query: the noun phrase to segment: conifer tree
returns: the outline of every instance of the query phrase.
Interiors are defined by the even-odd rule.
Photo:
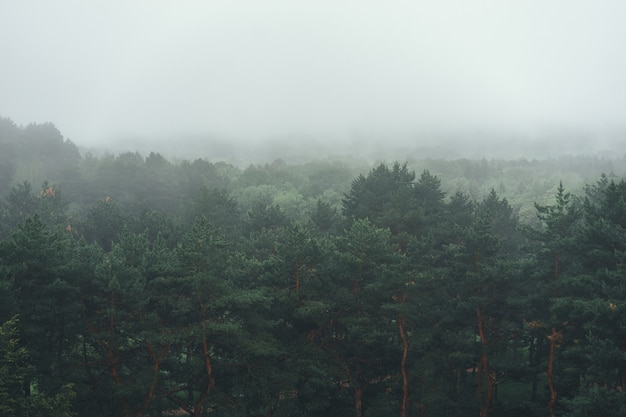
[[[537,214],[542,224],[543,228],[535,234],[539,244],[537,256],[538,262],[537,268],[542,285],[545,290],[543,301],[546,305],[540,307],[537,325],[548,327],[549,332],[546,336],[548,344],[546,371],[549,394],[548,411],[550,416],[555,416],[558,396],[556,374],[557,351],[563,342],[563,334],[562,321],[553,313],[552,308],[560,295],[561,283],[573,267],[575,262],[573,247],[575,239],[575,230],[580,218],[580,211],[572,202],[571,194],[566,192],[561,181],[555,195],[555,203],[551,205],[543,205],[535,204]]]
[[[65,233],[46,226],[37,214],[20,225],[10,240],[0,242],[0,260],[4,266],[0,279],[10,285],[17,299],[17,312],[21,318],[20,324],[21,338],[31,351],[32,361],[36,369],[36,380],[31,381],[50,393],[61,388],[61,381],[68,376],[69,362],[72,358],[80,308],[78,301],[78,286],[71,242]]]
[[[55,396],[49,396],[44,392],[32,393],[24,389],[25,385],[29,383],[35,370],[30,361],[29,351],[21,345],[19,338],[18,323],[18,316],[14,316],[7,321],[0,324],[0,412],[2,416],[11,417],[71,417],[77,415],[72,410],[72,401],[75,395],[70,384],[65,384]]]

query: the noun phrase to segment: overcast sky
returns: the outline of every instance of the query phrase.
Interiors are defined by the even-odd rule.
[[[165,138],[185,134],[211,134],[258,139],[295,132],[334,136],[388,132],[403,134],[429,129],[467,129],[478,128],[523,129],[547,126],[602,128],[624,125],[626,105],[626,1],[532,0],[331,1],[265,0],[243,1],[19,0],[0,0],[0,114],[20,124],[50,121],[77,144],[91,144],[124,136]]]

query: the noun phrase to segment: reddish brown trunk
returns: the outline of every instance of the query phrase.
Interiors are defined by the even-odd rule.
[[[195,403],[193,417],[200,417],[203,411],[204,403],[208,397],[212,389],[215,385],[215,381],[212,369],[212,363],[210,354],[210,350],[206,335],[206,331],[203,325],[202,334],[202,343],[203,359],[206,373],[208,377],[208,382],[204,390]],[[199,298],[203,314],[203,321],[207,319],[206,309],[200,297]]]
[[[120,375],[118,371],[118,365],[119,363],[117,357],[114,353],[112,349],[107,346],[105,342],[101,340],[100,343],[105,347],[107,354],[107,364],[110,370],[110,372],[116,386],[119,386],[121,383],[121,379]],[[120,396],[120,401],[125,416],[131,416],[132,414],[129,409],[128,404],[124,396]]]
[[[266,417],[273,417],[277,403],[278,399],[272,399],[269,404],[268,407],[266,415]]]
[[[548,406],[550,417],[554,417],[555,409],[557,398],[557,393],[554,384],[553,375],[553,371],[556,347],[558,340],[560,337],[560,332],[557,332],[556,327],[552,325],[552,333],[548,338],[550,341],[550,348],[548,360],[547,378],[550,394],[550,398]],[[553,287],[553,298],[556,298],[557,294],[557,282],[559,278],[560,258],[558,254],[556,254],[554,262],[554,271],[553,278],[554,282]]]
[[[107,364],[109,368],[112,377],[116,386],[119,386],[121,383],[121,377],[118,371],[118,367],[119,363],[117,356],[113,350],[107,346],[105,342],[101,340],[100,343],[105,347],[107,354]],[[120,402],[122,406],[123,412],[125,416],[132,416],[132,413],[124,396],[120,396]]]
[[[354,398],[356,417],[362,417],[362,399],[363,393],[362,388],[358,387],[359,388],[355,388],[354,397]]]
[[[208,391],[214,387],[215,382],[214,377],[212,373],[212,365],[209,348],[207,340],[205,335],[203,335],[202,342],[203,351],[204,357],[205,368],[207,375],[209,378],[209,383],[206,390],[208,395]]]
[[[344,369],[347,379],[348,385],[346,386],[354,387],[354,399],[355,413],[356,417],[362,417],[362,404],[363,388],[357,385],[357,380],[353,376],[349,366],[346,365]]]
[[[483,323],[484,318],[479,304],[477,308],[477,322],[479,334],[483,350],[481,355],[480,364],[478,371],[477,394],[480,402],[480,417],[487,417],[492,402],[496,384],[495,374],[489,369],[489,361],[486,349],[488,344]],[[482,390],[483,384],[483,376],[486,377],[487,386],[485,395],[483,396]]]
[[[486,392],[483,398],[479,388],[479,393],[481,402],[480,413],[479,412],[480,417],[487,417],[488,415],[495,391],[496,381],[495,373],[489,369],[488,359],[487,355],[483,353],[481,357],[481,365],[479,369],[479,379],[478,384],[482,386],[482,375],[486,376],[487,387]]]
[[[553,370],[555,354],[556,346],[558,340],[560,336],[560,333],[556,331],[556,329],[553,325],[552,330],[552,334],[548,338],[550,341],[550,348],[548,362],[547,375],[547,379],[550,392],[549,411],[549,415],[552,417],[554,416],[555,408],[557,397],[557,393],[554,385],[553,376]]]
[[[203,334],[202,341],[202,345],[204,358],[205,370],[209,379],[209,381],[201,395],[199,397],[195,404],[194,411],[194,417],[200,417],[204,408],[203,405],[210,393],[215,384],[215,380],[212,371],[212,363],[210,355],[209,346],[205,334]]]
[[[151,357],[153,364],[153,373],[152,382],[141,406],[136,412],[135,415],[137,417],[142,417],[154,398],[154,393],[159,377],[160,366],[164,358],[167,353],[169,346],[165,345],[163,348],[160,356],[158,356],[152,344],[148,341],[146,341],[146,345]]]
[[[401,362],[402,388],[402,395],[401,410],[400,417],[407,417],[408,393],[408,373],[406,369],[406,364],[408,353],[409,346],[406,334],[404,318],[401,314],[398,318],[398,325],[403,348],[403,352]]]

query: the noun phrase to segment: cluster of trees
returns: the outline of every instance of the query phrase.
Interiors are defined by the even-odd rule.
[[[626,414],[626,285],[623,280],[626,257],[626,181],[602,174],[575,196],[558,183],[532,207],[534,222],[520,221],[520,210],[496,188],[478,197],[424,169],[418,177],[408,164],[378,165],[365,174],[338,163],[311,163],[293,168],[282,161],[241,170],[227,164],[199,160],[175,164],[154,153],[145,158],[135,153],[99,157],[74,155],[74,144],[52,135],[56,152],[23,155],[14,141],[24,141],[24,131],[51,132],[54,126],[19,128],[3,120],[0,145],[14,150],[13,161],[31,160],[29,167],[12,166],[0,206],[0,414],[10,416],[170,416],[459,416],[621,416]],[[457,161],[438,168],[456,167],[488,182],[494,173],[520,169],[525,164]],[[36,191],[20,174],[37,179],[40,172],[46,175]],[[54,158],[50,167],[31,169],[43,157]]]
[[[152,152],[145,156],[136,152],[102,153],[80,155],[79,149],[72,141],[65,139],[53,124],[47,123],[19,127],[9,119],[0,117],[0,199],[9,194],[12,188],[28,182],[36,188],[46,180],[60,189],[69,205],[67,212],[70,217],[80,217],[101,199],[110,196],[125,210],[137,214],[147,207],[179,218],[204,187],[227,190],[244,213],[259,200],[279,205],[292,218],[302,222],[314,211],[320,199],[341,211],[343,195],[350,189],[352,179],[376,166],[381,160],[366,161],[359,159],[358,148],[352,157],[335,157],[319,160],[288,159],[289,164],[279,158],[268,164],[259,157],[252,166],[213,161],[211,154],[202,155],[206,159],[184,160],[169,160],[159,153]],[[550,204],[560,180],[575,194],[582,195],[584,185],[606,172],[611,179],[626,176],[626,156],[611,159],[594,156],[564,156],[549,159],[517,160],[428,159],[418,152],[405,151],[402,155],[409,169],[418,173],[427,170],[440,179],[442,190],[449,196],[461,191],[477,202],[493,189],[509,202],[524,223],[537,223],[533,203]]]
[[[197,416],[380,415],[420,416],[513,415],[622,416],[625,411],[626,287],[623,281],[626,250],[626,183],[602,177],[577,199],[559,187],[552,204],[535,206],[542,227],[523,227],[508,201],[493,191],[478,202],[460,192],[446,197],[438,178],[425,170],[419,177],[398,163],[390,167],[382,164],[353,180],[339,210],[320,200],[307,221],[295,221],[278,206],[259,200],[244,213],[225,189],[202,188],[181,219],[150,208],[138,213],[126,211],[109,196],[95,203],[83,217],[70,224],[62,194],[48,183],[36,194],[26,185],[14,187],[3,205],[2,224],[11,225],[10,235],[0,242],[0,294],[1,300],[0,369],[8,375],[0,384],[5,415],[27,415],[35,407],[41,415],[167,415],[174,412]]]

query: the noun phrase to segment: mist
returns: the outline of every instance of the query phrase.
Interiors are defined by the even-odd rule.
[[[225,153],[293,148],[308,153],[400,151],[427,149],[434,153],[476,155],[500,149],[514,156],[558,152],[621,152],[625,129],[623,114],[626,103],[626,68],[621,43],[626,36],[622,20],[626,7],[622,1],[536,1],[340,2],[237,1],[221,2],[61,1],[12,2],[1,7],[0,29],[3,63],[0,84],[0,114],[20,124],[51,121],[73,142],[86,147],[161,149],[183,156],[218,148]]]

